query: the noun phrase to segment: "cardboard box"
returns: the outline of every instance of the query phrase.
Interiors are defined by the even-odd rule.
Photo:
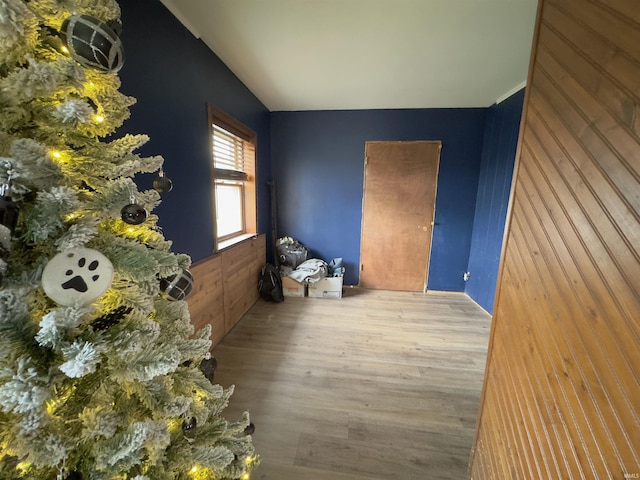
[[[343,277],[325,277],[317,282],[308,284],[308,296],[315,298],[342,298]]]
[[[306,297],[306,285],[295,280],[289,277],[282,277],[283,295],[286,297]]]

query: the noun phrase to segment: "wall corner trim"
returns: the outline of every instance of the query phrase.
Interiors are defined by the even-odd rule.
[[[499,104],[501,103],[519,91],[526,86],[527,82],[526,80],[525,80],[504,94],[496,100],[495,104]]]

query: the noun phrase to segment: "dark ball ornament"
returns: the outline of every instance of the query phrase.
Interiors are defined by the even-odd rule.
[[[64,467],[60,469],[60,471],[56,477],[56,480],[82,480],[83,476],[80,472],[72,471],[68,470],[68,469]]]
[[[194,282],[191,274],[188,270],[184,269],[180,273],[160,280],[160,288],[170,300],[175,301],[184,300],[192,291]]]
[[[131,203],[127,205],[121,209],[121,217],[123,221],[129,224],[133,225],[137,225],[142,224],[146,219],[149,213],[143,207],[135,202],[135,198],[132,198]]]
[[[12,236],[17,224],[19,212],[19,208],[10,196],[10,188],[9,184],[3,184],[0,188],[0,283],[1,283],[8,267],[6,260],[11,247]]]
[[[197,421],[195,417],[190,417],[192,418],[185,419],[182,424],[182,428],[184,436],[188,439],[194,439],[197,433],[196,428],[197,430]]]
[[[0,185],[0,224],[7,229],[10,234],[12,234],[17,224],[19,210],[16,204],[11,197],[9,184]]]
[[[60,36],[67,47],[72,58],[85,67],[93,68],[103,72],[114,73],[119,71],[124,63],[124,50],[119,36],[112,27],[96,18],[88,15],[72,15],[64,20],[60,32]]]
[[[161,194],[170,192],[173,187],[173,183],[168,177],[167,178],[161,168],[158,174],[158,176],[154,179],[153,184],[154,189]]]
[[[199,367],[204,376],[213,384],[214,383],[215,371],[217,367],[217,362],[216,358],[212,356],[208,351],[204,359],[200,363]]]

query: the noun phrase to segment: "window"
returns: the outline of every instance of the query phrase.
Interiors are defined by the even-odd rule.
[[[211,164],[214,213],[214,235],[215,241],[214,252],[256,233],[256,180],[255,176],[256,152],[256,134],[250,129],[215,107],[208,105],[211,142]]]

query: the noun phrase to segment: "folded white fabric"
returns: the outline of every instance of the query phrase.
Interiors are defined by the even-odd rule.
[[[314,283],[327,276],[328,272],[328,268],[327,263],[320,259],[309,259],[300,264],[289,276],[291,278],[301,283]]]

